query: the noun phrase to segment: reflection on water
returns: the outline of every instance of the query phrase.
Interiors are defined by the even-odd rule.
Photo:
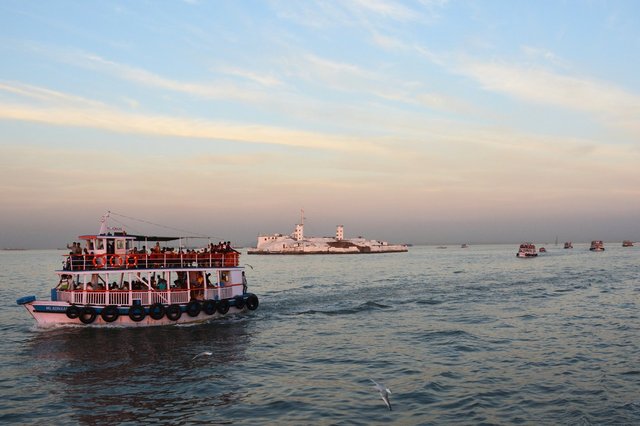
[[[247,331],[247,321],[232,319],[185,327],[121,328],[98,329],[92,328],[67,328],[35,333],[25,350],[38,367],[36,373],[39,383],[53,390],[71,414],[72,420],[87,424],[110,424],[140,421],[170,422],[186,415],[236,403],[241,396],[234,384],[234,366],[244,360],[244,351],[251,339]],[[212,352],[212,356],[193,359],[194,355],[204,350]]]

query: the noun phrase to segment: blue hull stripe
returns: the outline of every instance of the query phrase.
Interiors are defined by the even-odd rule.
[[[39,304],[34,306],[34,312],[56,313],[65,314],[68,306],[52,305],[45,305]],[[119,315],[127,315],[129,312],[129,307],[118,307],[118,311]],[[98,316],[105,307],[94,307]],[[186,313],[187,305],[180,305],[181,311]],[[235,300],[229,299],[230,306],[235,306]],[[149,314],[149,307],[145,307],[145,314]],[[83,305],[77,305],[79,308],[83,307]]]

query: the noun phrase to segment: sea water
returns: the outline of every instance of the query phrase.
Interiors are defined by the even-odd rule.
[[[18,297],[31,294],[47,300],[64,251],[0,251],[0,293],[4,305],[0,312],[0,423],[41,424],[356,424],[640,424],[640,248],[609,243],[605,252],[592,253],[584,243],[571,250],[548,246],[548,253],[529,259],[516,259],[517,245],[454,247],[412,247],[408,253],[356,255],[288,256],[242,256],[251,290],[261,298],[258,311],[198,325],[145,328],[97,328],[85,326],[40,330],[23,307],[14,304]],[[369,379],[390,387],[393,411],[388,410]],[[211,356],[192,357],[204,351],[212,352]]]

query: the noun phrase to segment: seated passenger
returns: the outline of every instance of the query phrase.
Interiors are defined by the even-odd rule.
[[[158,280],[157,289],[160,290],[167,290],[167,282],[165,279],[161,278]]]

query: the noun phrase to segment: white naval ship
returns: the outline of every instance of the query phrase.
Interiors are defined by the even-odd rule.
[[[404,244],[390,244],[386,241],[374,240],[369,240],[362,237],[344,239],[344,225],[337,225],[335,237],[304,237],[304,217],[302,213],[300,223],[295,226],[294,232],[290,235],[277,234],[259,235],[256,247],[248,250],[246,254],[279,254],[283,255],[296,254],[352,254],[375,253],[408,252],[408,247]]]

